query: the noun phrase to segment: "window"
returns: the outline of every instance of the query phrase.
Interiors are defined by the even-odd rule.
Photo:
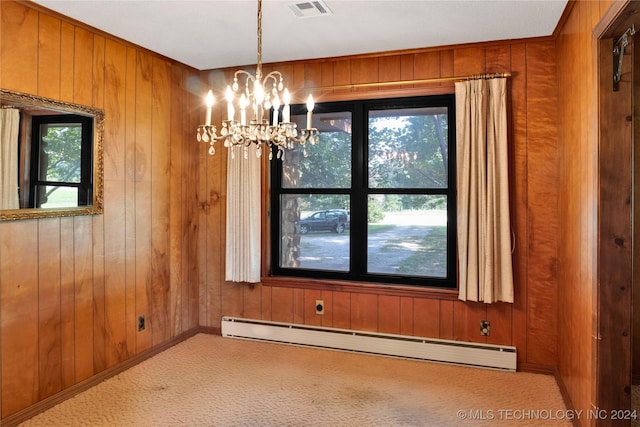
[[[92,148],[92,118],[73,114],[47,115],[33,116],[32,121],[31,165],[31,177],[28,190],[29,205],[38,208],[59,208],[91,205],[92,172],[91,168]]]
[[[451,289],[456,287],[455,226],[455,162],[454,95],[317,104],[312,125],[320,130],[320,143],[287,151],[282,162],[272,161],[271,227],[272,243],[272,275],[416,285]],[[292,120],[303,126],[306,122],[304,109],[292,109]]]

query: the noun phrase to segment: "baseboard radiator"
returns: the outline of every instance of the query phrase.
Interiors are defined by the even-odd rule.
[[[221,326],[222,336],[228,337],[288,344],[403,358],[447,363],[511,371],[516,371],[516,347],[504,346],[417,337],[331,328],[230,317],[223,317]]]

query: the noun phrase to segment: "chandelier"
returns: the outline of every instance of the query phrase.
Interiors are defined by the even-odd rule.
[[[214,102],[213,91],[209,90],[205,100],[207,106],[205,124],[197,127],[197,140],[211,144],[208,151],[210,155],[215,155],[215,142],[224,140],[224,146],[231,149],[232,158],[236,147],[242,147],[246,159],[248,155],[248,149],[252,144],[256,146],[256,155],[260,158],[264,144],[268,147],[270,161],[273,156],[273,147],[277,147],[277,158],[283,159],[285,149],[294,149],[299,143],[303,148],[303,153],[306,157],[305,143],[314,144],[318,142],[318,130],[312,127],[312,111],[314,107],[313,97],[309,95],[307,102],[307,115],[306,128],[298,130],[296,123],[291,122],[290,111],[291,96],[288,89],[284,87],[282,74],[278,71],[273,71],[264,76],[262,74],[262,0],[258,0],[257,23],[257,63],[255,76],[244,70],[237,70],[234,75],[233,84],[227,86],[225,96],[227,103],[227,119],[222,121],[222,126],[218,135],[216,126],[211,125],[211,115]],[[281,105],[283,114],[279,114]],[[240,84],[244,85],[239,92]]]

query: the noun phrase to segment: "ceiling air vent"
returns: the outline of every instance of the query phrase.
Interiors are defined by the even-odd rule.
[[[289,3],[288,6],[297,17],[304,18],[310,17],[331,15],[332,13],[325,3],[321,0],[314,0],[312,1],[308,1]]]

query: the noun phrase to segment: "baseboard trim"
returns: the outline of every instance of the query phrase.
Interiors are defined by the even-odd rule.
[[[182,333],[159,345],[142,352],[87,379],[63,390],[20,411],[0,420],[0,425],[7,427],[14,427],[46,410],[51,408],[76,395],[150,358],[199,333],[211,333],[207,330],[217,328],[204,328],[196,327]]]
[[[214,335],[222,336],[222,331],[220,327],[200,327],[198,332],[207,334]]]
[[[524,363],[520,362],[522,363],[518,363],[517,370],[523,372],[543,374],[550,375],[555,375],[556,369],[554,366],[528,363],[524,362]]]
[[[576,409],[573,404],[571,399],[567,388],[559,372],[558,368],[555,368],[554,372],[554,376],[559,388],[564,402],[567,409],[573,411]],[[577,417],[572,419],[572,424],[576,427],[580,427],[580,419]]]

